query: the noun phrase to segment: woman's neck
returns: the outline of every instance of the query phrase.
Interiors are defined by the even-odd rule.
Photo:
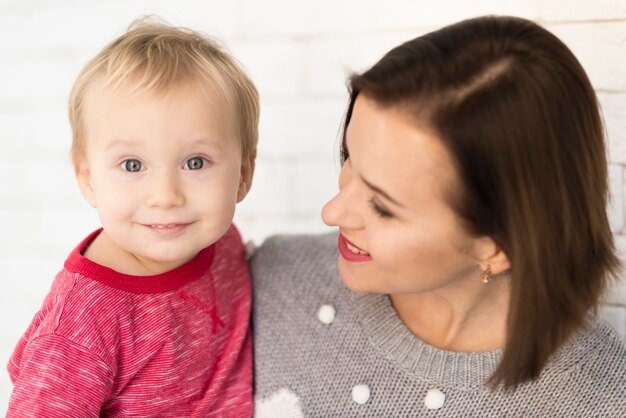
[[[486,284],[480,282],[468,284],[465,289],[441,289],[431,292],[415,294],[394,294],[389,296],[394,308],[409,330],[423,341],[435,347],[451,351],[470,352],[488,351],[503,347],[506,340],[506,324],[510,297],[509,278],[503,277]]]

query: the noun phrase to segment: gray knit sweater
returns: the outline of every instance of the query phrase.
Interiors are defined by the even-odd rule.
[[[602,321],[590,319],[588,329],[572,338],[549,362],[537,381],[520,386],[512,393],[490,390],[482,384],[494,370],[502,354],[500,350],[477,353],[463,353],[440,350],[421,342],[401,323],[386,295],[354,293],[344,287],[336,269],[337,254],[336,235],[276,237],[268,240],[256,251],[251,261],[254,289],[254,333],[256,418],[304,417],[579,417],[626,417],[626,348],[614,331]]]

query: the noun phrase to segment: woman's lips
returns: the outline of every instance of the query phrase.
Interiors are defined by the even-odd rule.
[[[364,250],[360,248],[345,238],[344,234],[339,234],[338,242],[338,246],[340,254],[345,260],[353,262],[362,262],[371,261],[372,257]]]

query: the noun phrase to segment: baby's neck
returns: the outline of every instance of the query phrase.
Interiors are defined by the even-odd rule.
[[[148,276],[160,274],[173,270],[187,261],[183,261],[172,263],[161,263],[141,258],[127,251],[115,243],[103,230],[91,243],[85,250],[82,255],[93,262],[116,271],[123,274],[138,276]]]

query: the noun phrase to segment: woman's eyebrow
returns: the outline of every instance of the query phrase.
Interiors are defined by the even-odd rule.
[[[389,201],[401,208],[405,207],[397,201],[397,200],[393,198],[387,193],[379,187],[374,185],[361,176],[362,181],[366,184],[366,186],[376,193],[379,194]]]

